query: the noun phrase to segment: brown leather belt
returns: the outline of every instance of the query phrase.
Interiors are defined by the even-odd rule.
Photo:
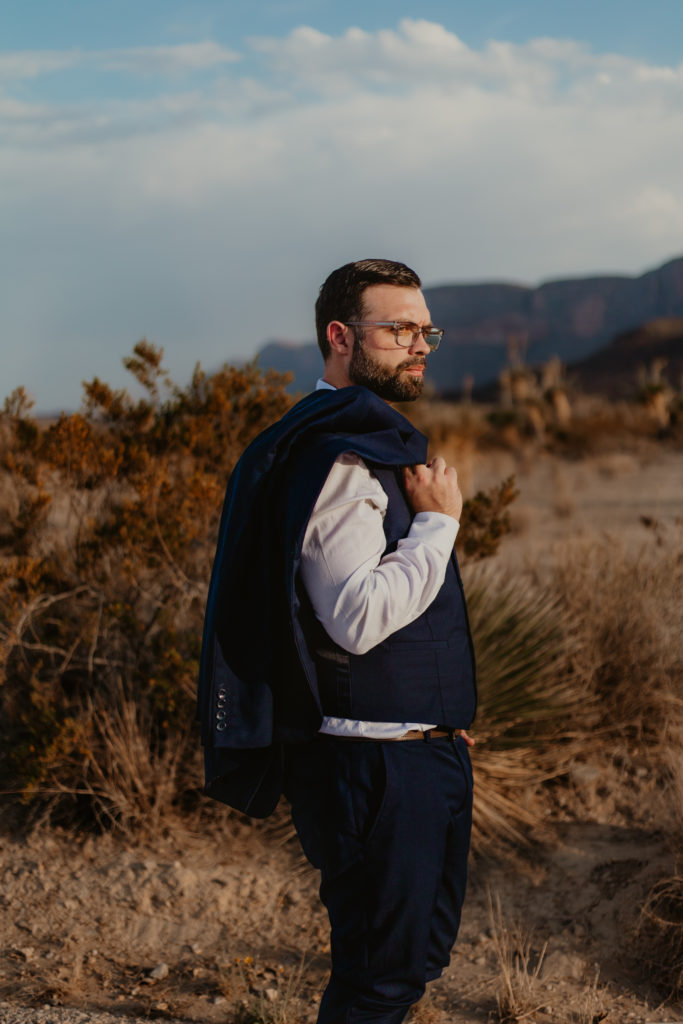
[[[455,738],[462,733],[462,729],[446,729],[437,727],[437,728],[426,730],[412,730],[400,736],[393,738],[400,741],[418,739],[427,740],[433,738],[446,737]]]
[[[463,731],[462,729],[453,729],[441,727],[437,727],[426,730],[411,730],[401,735],[393,737],[384,737],[380,738],[363,736],[343,736],[326,733],[321,733],[318,735],[323,736],[336,740],[356,742],[390,742],[412,740],[419,740],[428,741],[433,738],[438,738],[447,737],[454,739],[461,735]]]

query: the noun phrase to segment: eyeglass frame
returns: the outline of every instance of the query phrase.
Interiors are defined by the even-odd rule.
[[[396,343],[399,347],[407,349],[412,348],[417,342],[417,336],[421,335],[423,339],[428,345],[431,352],[437,351],[444,334],[444,330],[432,326],[426,327],[422,327],[409,321],[356,321],[354,322],[345,322],[344,326],[382,326],[392,328],[394,332]],[[399,340],[399,330],[402,328],[413,327],[412,338],[409,345],[402,344]],[[431,343],[427,334],[431,334],[433,337],[439,335],[435,345]]]

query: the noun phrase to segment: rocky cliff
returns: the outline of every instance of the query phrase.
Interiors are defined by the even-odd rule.
[[[503,283],[451,284],[424,289],[433,321],[447,331],[438,354],[431,362],[429,376],[438,393],[458,395],[466,377],[473,377],[475,389],[491,383],[506,364],[511,349],[523,357],[527,364],[537,364],[557,355],[566,365],[584,360],[609,344],[615,337],[656,319],[683,317],[683,256],[639,276],[601,276],[545,282],[537,287]],[[260,365],[295,372],[295,390],[309,391],[323,367],[316,344],[270,343],[259,352]]]

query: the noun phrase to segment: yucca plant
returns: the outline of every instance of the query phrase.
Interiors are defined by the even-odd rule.
[[[474,734],[478,742],[473,754],[476,766],[474,832],[475,849],[490,850],[500,846],[527,842],[542,820],[533,796],[540,782],[564,772],[571,756],[567,740],[573,732],[573,718],[580,698],[585,702],[584,687],[572,671],[572,659],[580,640],[563,621],[558,598],[527,575],[511,576],[497,561],[468,567],[464,570],[472,631],[477,655],[479,704]]]

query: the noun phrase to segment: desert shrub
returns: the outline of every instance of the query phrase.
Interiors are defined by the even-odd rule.
[[[198,786],[197,741],[190,734],[203,611],[225,481],[245,445],[292,404],[284,389],[288,378],[252,367],[225,368],[209,378],[198,367],[187,389],[176,388],[162,369],[161,352],[143,340],[125,363],[145,392],[138,401],[96,379],[86,384],[83,412],[63,416],[43,431],[32,421],[26,395],[20,391],[9,398],[0,419],[0,467],[6,483],[5,520],[0,539],[1,788],[52,803],[54,814],[83,814],[126,827],[156,821]]]
[[[667,436],[661,433],[645,407],[637,402],[611,401],[603,397],[583,395],[578,398],[573,409],[573,414],[570,423],[550,426],[545,438],[545,449],[568,458],[578,458],[615,451],[639,451],[659,441],[677,440],[673,434]]]
[[[527,843],[540,826],[544,807],[533,796],[541,781],[565,773],[572,750],[565,742],[579,705],[586,702],[585,679],[577,677],[574,665],[580,638],[563,616],[558,597],[527,575],[511,576],[495,561],[470,565],[465,571],[470,621],[477,655],[479,703],[474,732],[478,742],[474,752],[477,774],[475,791],[474,846],[480,852],[499,852],[507,846]]]
[[[486,492],[480,490],[471,498],[464,502],[460,523],[461,527],[458,546],[465,559],[478,560],[489,557],[497,552],[501,540],[511,529],[509,509],[519,493],[515,487],[514,477],[509,477]]]

